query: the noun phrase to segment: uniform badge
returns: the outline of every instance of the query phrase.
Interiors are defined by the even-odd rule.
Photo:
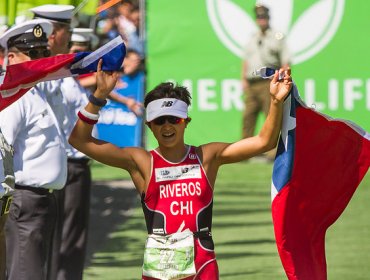
[[[40,25],[36,25],[33,29],[33,34],[36,38],[40,38],[43,34],[44,32],[41,26]]]

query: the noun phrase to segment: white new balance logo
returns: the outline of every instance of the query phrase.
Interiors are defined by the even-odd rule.
[[[297,64],[306,61],[315,55],[328,44],[335,34],[341,21],[344,12],[345,0],[318,0],[307,8],[293,21],[293,14],[295,5],[299,6],[298,1],[290,0],[264,0],[263,3],[270,8],[271,20],[271,26],[275,29],[287,35],[287,42],[293,57],[293,64]],[[244,8],[235,3],[231,0],[207,0],[207,5],[208,15],[213,28],[222,43],[233,53],[242,59],[245,45],[253,33],[257,31],[257,27],[254,21],[254,17],[249,15]]]

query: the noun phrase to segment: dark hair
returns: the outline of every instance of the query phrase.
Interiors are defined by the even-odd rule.
[[[148,104],[152,101],[159,99],[166,98],[175,98],[184,101],[189,107],[191,103],[191,96],[189,92],[186,87],[175,85],[174,83],[170,82],[165,82],[156,86],[154,89],[147,93],[144,100],[144,107],[146,108]]]

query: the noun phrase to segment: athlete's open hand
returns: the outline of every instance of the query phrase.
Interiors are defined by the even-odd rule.
[[[292,87],[291,68],[286,68],[288,69],[284,69],[276,70],[273,78],[270,84],[270,93],[272,98],[274,102],[283,102],[285,98],[289,93]],[[278,79],[280,73],[281,74],[284,73],[284,78],[281,80]]]
[[[99,98],[106,99],[109,94],[113,89],[115,86],[117,82],[118,76],[118,72],[104,71],[102,69],[102,64],[103,62],[101,58],[98,63],[96,79],[97,83],[97,88],[94,95]]]

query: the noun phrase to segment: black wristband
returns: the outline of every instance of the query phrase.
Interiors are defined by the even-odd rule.
[[[101,107],[105,106],[107,102],[107,100],[105,99],[98,98],[96,97],[92,94],[90,94],[88,98],[89,102],[93,104],[94,105]]]

